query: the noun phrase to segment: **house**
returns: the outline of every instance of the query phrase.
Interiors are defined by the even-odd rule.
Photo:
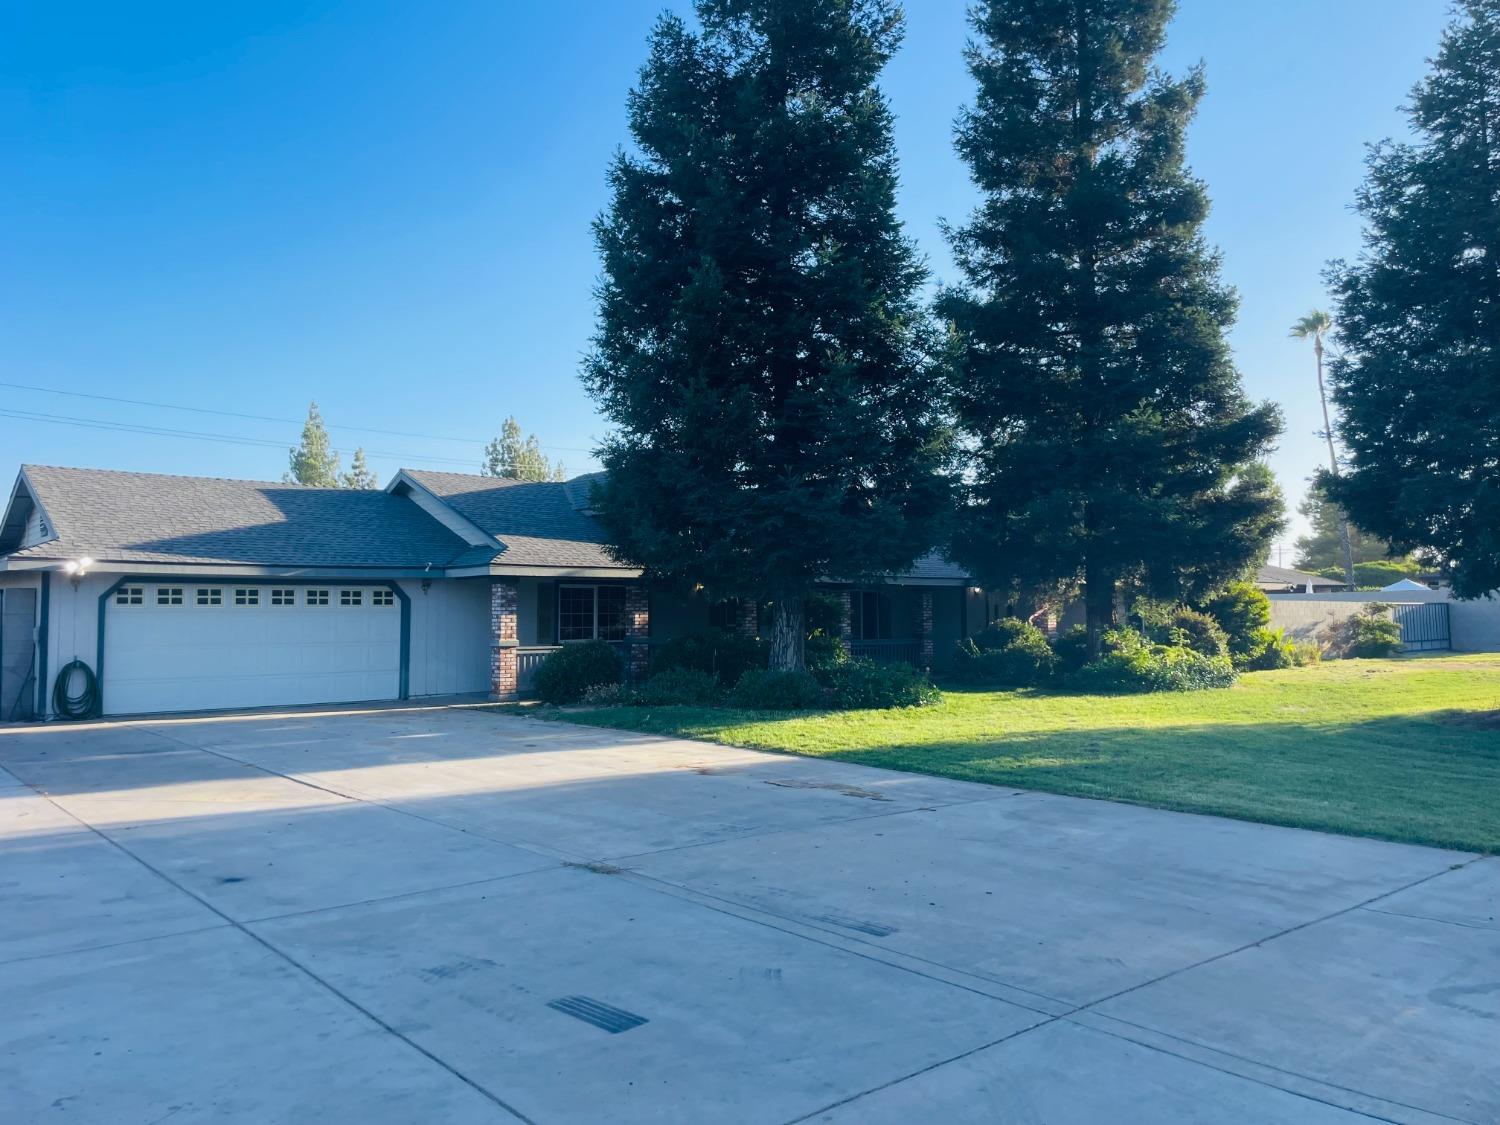
[[[652,643],[715,625],[755,632],[758,607],[715,597],[711,590],[658,590],[610,553],[589,503],[590,476],[544,483],[404,469],[381,491],[338,490],[274,483],[27,465],[21,470],[0,523],[0,721],[50,715],[57,670],[77,658],[96,671],[104,714],[115,715],[400,699],[474,693],[509,699],[525,694],[539,661],[561,644],[597,638],[619,645],[632,676],[644,674]],[[932,667],[951,655],[957,640],[985,625],[987,601],[963,571],[934,554],[888,582],[864,588],[829,582],[844,605],[843,632],[854,653]]]
[[[1350,587],[1346,583],[1319,575],[1280,566],[1266,565],[1259,568],[1255,584],[1266,593],[1317,593],[1346,590]]]

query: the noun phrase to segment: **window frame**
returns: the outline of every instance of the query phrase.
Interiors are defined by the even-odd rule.
[[[898,639],[895,635],[895,613],[894,598],[889,591],[873,590],[854,590],[851,595],[851,639],[857,641],[877,641]]]
[[[222,607],[224,603],[224,592],[223,587],[195,587],[194,607],[203,608],[213,608]]]
[[[340,587],[339,592],[339,599],[338,604],[340,608],[364,608],[364,589],[355,587]]]
[[[141,585],[123,585],[116,589],[114,604],[118,606],[136,606],[145,607],[145,587]]]
[[[155,598],[153,604],[159,607],[182,607],[186,605],[186,588],[182,586],[156,586],[155,591]]]
[[[388,588],[381,587],[371,590],[371,606],[377,608],[388,608],[393,607],[397,604],[395,592]]]
[[[236,608],[259,608],[261,603],[259,587],[235,587],[232,603]]]
[[[276,608],[290,608],[297,606],[296,587],[271,587],[269,593],[269,606]]]
[[[331,587],[309,587],[304,590],[303,605],[310,608],[327,608],[331,605],[330,593]]]
[[[629,632],[626,587],[618,584],[605,583],[559,582],[557,586],[554,620],[554,633],[558,644],[583,643],[592,640],[602,640],[608,643],[620,643],[628,639]],[[588,633],[583,636],[564,636],[565,617],[563,607],[564,591],[585,590],[590,591],[589,600]],[[618,609],[618,635],[604,636],[601,630],[601,604],[600,591],[619,591],[620,601]],[[616,632],[612,626],[610,633]]]

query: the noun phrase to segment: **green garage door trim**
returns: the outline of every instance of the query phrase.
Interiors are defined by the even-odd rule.
[[[120,586],[132,583],[177,583],[185,586],[209,582],[217,586],[297,586],[386,588],[393,592],[398,601],[400,610],[399,669],[398,699],[409,699],[410,632],[411,603],[409,597],[395,581],[367,580],[339,580],[315,578],[222,578],[214,576],[154,575],[125,575],[110,585],[98,598],[97,646],[95,671],[99,689],[99,706],[102,714],[106,686],[105,669],[105,636],[108,604]],[[44,571],[43,598],[43,619],[45,623],[47,599],[46,576]],[[45,672],[45,648],[43,668]]]

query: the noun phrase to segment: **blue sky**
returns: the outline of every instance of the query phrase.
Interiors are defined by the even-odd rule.
[[[309,399],[317,399],[341,449],[364,443],[383,480],[399,466],[476,467],[481,445],[512,412],[573,470],[594,465],[589,451],[604,429],[575,376],[592,327],[596,264],[588,224],[605,202],[604,166],[625,135],[624,104],[656,15],[687,0],[296,4],[89,4],[7,4],[0,31],[0,381],[284,420],[216,416],[0,387],[0,410],[230,436],[267,445],[159,436],[0,415],[0,447],[8,460],[257,478],[279,478]],[[1308,348],[1286,337],[1289,323],[1324,299],[1319,273],[1326,259],[1358,253],[1359,227],[1348,206],[1361,175],[1364,143],[1405,130],[1397,108],[1422,73],[1448,15],[1445,0],[1183,0],[1162,63],[1175,72],[1203,59],[1210,90],[1190,138],[1189,159],[1215,200],[1208,231],[1243,302],[1233,344],[1250,394],[1282,403],[1289,426],[1273,464],[1294,504],[1321,457]],[[951,119],[972,91],[958,55],[965,37],[964,0],[913,0],[905,47],[886,74],[902,161],[901,214],[940,280],[954,277],[937,218],[962,219],[974,201],[964,168],[951,151]]]

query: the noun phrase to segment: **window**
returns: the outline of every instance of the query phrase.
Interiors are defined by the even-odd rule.
[[[339,605],[346,607],[357,607],[361,605],[363,600],[363,591],[359,589],[350,589],[346,588],[340,590],[340,594]]]
[[[395,604],[395,595],[393,591],[389,589],[376,589],[372,591],[372,605],[379,607],[389,607]]]
[[[709,618],[709,623],[711,627],[733,632],[738,630],[741,622],[743,601],[738,598],[730,598],[717,601],[710,607]]]
[[[596,586],[562,585],[559,589],[558,618],[558,634],[560,642],[596,639],[611,641],[623,640],[626,635],[625,586]]]
[[[253,588],[241,588],[235,590],[234,599],[234,605],[239,606],[251,607],[260,605],[260,590]]]
[[[144,592],[143,587],[135,586],[123,586],[116,592],[116,605],[131,605],[138,606],[144,604]]]
[[[294,606],[296,603],[295,590],[290,588],[273,588],[270,592],[270,605],[275,606]]]
[[[223,592],[221,588],[199,588],[196,592],[196,605],[201,606],[218,606],[223,604]]]
[[[184,590],[180,587],[158,587],[156,593],[156,604],[160,606],[181,606],[184,601]]]
[[[308,606],[327,606],[329,603],[329,590],[325,589],[308,589],[305,593],[305,604]]]
[[[857,640],[887,640],[892,638],[892,599],[888,593],[872,591],[856,591],[851,594],[851,625],[853,638]]]

